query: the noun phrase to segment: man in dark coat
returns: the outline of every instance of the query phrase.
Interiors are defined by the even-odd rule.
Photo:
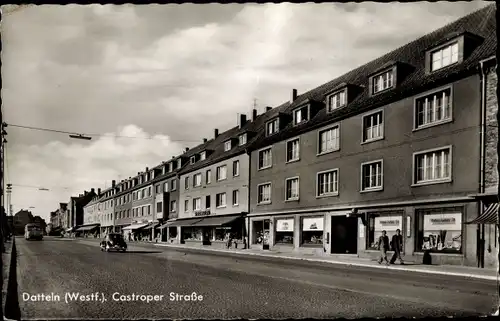
[[[398,228],[395,235],[393,235],[391,243],[392,251],[393,249],[394,253],[390,261],[390,264],[394,264],[396,260],[397,258],[403,266],[404,263],[401,257],[401,253],[403,248],[403,239],[401,233],[401,232]]]
[[[380,258],[377,263],[381,264],[384,260],[388,266],[389,262],[387,258],[387,252],[389,249],[389,239],[387,235],[385,229],[384,231],[383,229],[382,234],[379,238],[378,243],[378,249],[380,252]]]

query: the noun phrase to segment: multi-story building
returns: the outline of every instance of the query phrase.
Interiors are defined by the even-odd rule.
[[[16,235],[23,235],[24,233],[25,225],[31,223],[33,223],[33,215],[30,211],[22,209],[21,210],[17,212],[14,216],[13,222],[14,232],[12,232]]]
[[[132,221],[132,215],[131,211],[132,207],[132,196],[130,190],[131,186],[132,188],[133,181],[130,176],[129,179],[123,180],[119,182],[115,188],[116,192],[114,202],[115,202],[114,213],[115,218],[114,223],[114,231],[118,232],[122,230],[123,227],[131,225]]]
[[[497,137],[482,134],[481,128],[485,120],[492,122],[498,101],[493,91],[495,76],[483,72],[486,61],[495,67],[496,39],[495,8],[493,4],[416,40],[300,96],[293,89],[291,101],[267,112],[265,129],[251,147],[250,182],[250,242],[282,251],[302,251],[325,255],[347,254],[368,257],[377,257],[378,239],[384,229],[390,238],[398,228],[404,236],[404,251],[406,259],[422,261],[423,253],[429,252],[434,263],[475,265],[477,252],[477,225],[466,224],[484,211],[472,195],[481,192],[485,171],[493,181],[493,165],[487,161],[489,170],[483,168],[484,158],[493,157]]]
[[[82,194],[77,197],[71,197],[68,204],[69,216],[68,221],[69,227],[75,230],[80,226],[84,224],[84,208],[96,195],[93,187],[90,192],[86,191]]]
[[[60,227],[65,231],[70,230],[71,228],[69,224],[69,215],[68,204],[66,203],[59,203],[59,208],[57,211],[57,221]]]
[[[90,202],[83,207],[83,224],[79,225],[79,226],[76,230],[77,232],[88,233],[93,233],[100,229],[100,223],[98,220],[98,214],[99,200],[102,196],[100,187],[97,192],[90,201]]]
[[[99,200],[98,207],[100,218],[100,234],[102,235],[108,233],[114,232],[114,200],[115,190],[114,188],[116,184],[115,180],[112,181],[112,186],[102,191],[102,196]]]
[[[241,244],[246,244],[247,231],[244,217],[248,214],[249,156],[246,152],[246,148],[256,138],[256,132],[262,124],[258,119],[255,108],[252,114],[252,120],[248,122],[245,114],[238,115],[238,126],[219,134],[219,130],[215,128],[213,139],[197,147],[198,152],[191,155],[187,164],[179,173],[180,190],[179,194],[180,208],[177,222],[179,239],[183,243],[193,245],[212,245],[216,247],[225,247],[230,235],[233,240]]]

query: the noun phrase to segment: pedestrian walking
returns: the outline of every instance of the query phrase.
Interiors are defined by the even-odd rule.
[[[395,235],[393,235],[391,243],[392,251],[393,249],[394,253],[390,261],[390,264],[394,264],[397,258],[402,266],[404,263],[401,257],[401,253],[403,248],[403,239],[401,233],[401,232],[398,228]]]
[[[388,266],[389,262],[387,258],[387,252],[389,249],[389,239],[387,235],[385,229],[384,231],[383,229],[382,234],[379,238],[378,243],[378,248],[380,252],[380,258],[377,263],[381,264],[384,260]]]

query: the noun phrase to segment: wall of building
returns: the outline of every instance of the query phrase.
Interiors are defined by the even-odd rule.
[[[498,107],[497,88],[498,82],[496,70],[496,66],[489,69],[486,80],[486,116],[485,151],[485,187],[487,191],[498,192],[498,152],[497,148],[498,140],[498,123],[497,119]]]
[[[107,227],[114,226],[114,202],[113,198],[105,198],[100,201],[101,205],[101,227]]]
[[[118,194],[115,198],[115,206],[114,210],[115,220],[115,226],[120,226],[131,225],[133,220],[131,211],[132,207],[132,200],[131,193],[129,192],[124,194],[122,193]]]
[[[150,210],[149,214],[145,214],[141,215],[139,212],[139,216],[136,216],[131,219],[134,221],[152,221],[154,218],[153,212],[154,200],[153,185],[150,184],[142,186],[141,187],[132,191],[132,195],[135,192],[144,188],[147,190],[149,187],[151,190],[149,197],[146,191],[145,194],[144,198],[139,199],[135,199],[135,201],[132,197],[132,206],[131,204],[132,211],[136,208],[140,208],[144,206],[150,206]]]
[[[154,203],[154,218],[160,220],[166,220],[174,218],[177,218],[178,210],[178,202],[179,190],[177,186],[178,182],[176,177],[169,177],[155,183],[153,191]],[[162,211],[158,213],[157,209],[158,203],[162,203]],[[172,191],[172,181],[176,181],[175,189]],[[175,205],[172,212],[171,201],[175,201]]]
[[[477,127],[480,122],[478,110],[480,98],[477,88],[479,88],[479,77],[475,75],[451,84],[453,92],[452,122],[447,123],[415,131],[413,130],[415,97],[407,98],[384,107],[384,139],[362,145],[362,115],[343,120],[340,124],[340,150],[331,153],[318,156],[318,130],[311,131],[300,136],[300,161],[286,164],[286,140],[272,145],[272,168],[258,170],[258,151],[253,151],[251,159],[251,214],[318,207],[348,207],[352,205],[405,201],[463,195],[477,192],[479,179],[479,134]],[[413,174],[412,165],[414,152],[452,145],[452,182],[412,187]],[[361,163],[383,158],[383,191],[360,193]],[[316,198],[316,173],[330,169],[339,169],[339,196]],[[300,176],[300,201],[285,202],[285,178]],[[272,182],[272,203],[265,205],[257,205],[257,184]]]

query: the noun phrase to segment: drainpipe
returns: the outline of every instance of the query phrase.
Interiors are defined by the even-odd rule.
[[[247,248],[249,249],[251,248],[250,241],[250,233],[251,235],[250,226],[250,217],[249,217],[251,205],[250,199],[251,189],[251,153],[252,152],[247,149],[245,149],[245,151],[248,156],[249,165],[248,167],[247,198],[247,207],[248,205],[247,214],[248,212],[246,219],[245,219],[247,235]]]

